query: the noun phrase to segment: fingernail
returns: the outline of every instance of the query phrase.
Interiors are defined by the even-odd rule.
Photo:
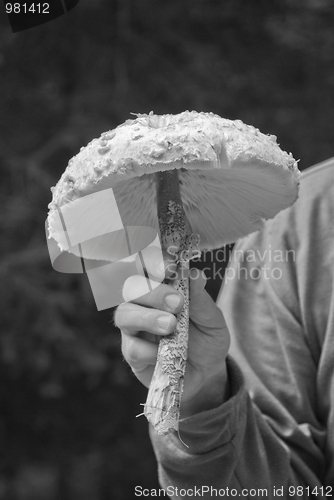
[[[157,320],[156,319],[158,325],[161,329],[166,330],[168,329],[171,321],[171,318],[168,316],[160,316],[162,317],[158,317]]]
[[[178,306],[180,303],[181,298],[178,295],[174,294],[170,294],[165,297],[165,302],[168,307],[172,310],[175,310]]]

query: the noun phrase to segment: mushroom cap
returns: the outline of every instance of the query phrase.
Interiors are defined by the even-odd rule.
[[[56,240],[61,249],[66,248],[62,229],[59,225],[58,210],[67,211],[66,205],[73,205],[76,200],[88,195],[112,188],[124,226],[147,226],[158,230],[156,185],[153,172],[179,169],[180,191],[185,212],[193,233],[199,233],[201,240],[201,248],[206,250],[220,247],[261,228],[264,219],[272,218],[280,211],[288,207],[297,199],[300,173],[292,155],[281,150],[274,135],[265,135],[257,129],[238,120],[229,120],[212,113],[186,111],[176,115],[140,114],[93,140],[70,160],[66,169],[56,186],[52,188],[53,198],[49,205],[48,226],[50,236]],[[100,259],[107,258],[103,250],[99,252],[97,245],[93,245],[86,257]],[[85,216],[84,212],[81,217],[83,224]]]

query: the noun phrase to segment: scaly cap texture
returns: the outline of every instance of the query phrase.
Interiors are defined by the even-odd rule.
[[[93,140],[72,159],[53,191],[53,199],[49,206],[49,233],[59,243],[59,228],[54,225],[57,206],[64,210],[67,203],[88,194],[109,188],[113,189],[124,225],[157,227],[156,189],[153,172],[179,168],[180,189],[185,211],[193,232],[201,234],[201,247],[205,249],[218,248],[260,228],[264,219],[271,218],[294,202],[298,196],[299,171],[292,155],[281,150],[275,136],[262,134],[259,130],[238,120],[228,120],[211,113],[187,111],[176,115],[141,114]],[[91,258],[103,258],[103,255],[95,255],[96,247]]]

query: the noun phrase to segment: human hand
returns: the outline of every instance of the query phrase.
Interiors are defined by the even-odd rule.
[[[204,288],[206,283],[203,273],[196,269],[192,269],[189,275],[190,279],[190,310],[188,356],[181,405],[181,418],[218,406],[228,397],[228,384],[225,359],[227,354],[230,342],[229,333],[222,313],[211,298]],[[140,290],[145,290],[146,279],[140,275],[130,277],[124,284],[123,295],[127,301],[136,296],[131,302],[125,302],[118,307],[115,314],[115,324],[120,328],[122,336],[122,353],[135,375],[145,386],[149,387],[157,357],[159,337],[173,332],[176,325],[176,315],[180,312],[183,306],[183,296],[171,286],[162,283],[149,293],[141,295]],[[158,256],[153,254],[149,260],[145,259],[149,276],[155,276],[162,279],[157,268]],[[164,254],[165,268],[173,262],[168,254]],[[158,318],[164,318],[166,322],[165,327],[160,326]],[[174,272],[166,269],[166,277],[170,277]],[[168,299],[173,298],[174,304]]]

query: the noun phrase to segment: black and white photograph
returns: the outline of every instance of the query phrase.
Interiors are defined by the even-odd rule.
[[[334,0],[55,0],[44,2],[4,0],[0,6],[0,500],[134,500],[138,498],[194,499],[240,498],[277,500],[334,498]]]

